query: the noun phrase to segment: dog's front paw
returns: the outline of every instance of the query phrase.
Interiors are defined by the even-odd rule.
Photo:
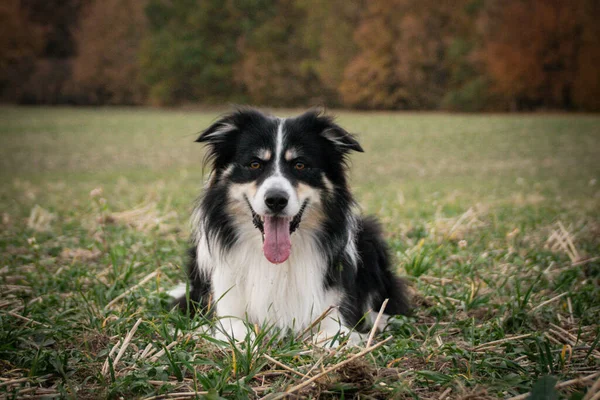
[[[368,338],[368,334],[362,334],[358,332],[354,331],[353,331],[349,333],[348,338],[347,345],[350,346],[360,346],[366,343]]]
[[[326,348],[336,348],[342,345],[351,346],[358,346],[363,344],[366,342],[368,335],[357,332],[346,328],[335,331],[329,331],[325,330],[319,332],[313,336],[313,344],[319,347]]]
[[[255,334],[243,321],[227,318],[219,321],[215,327],[213,337],[218,340],[225,342],[242,342],[249,338],[253,338]]]

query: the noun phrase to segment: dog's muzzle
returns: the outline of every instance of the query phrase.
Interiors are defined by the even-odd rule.
[[[306,199],[303,203],[298,213],[295,215],[290,223],[290,234],[294,233],[298,228],[301,222],[304,213],[309,202],[309,199]],[[259,230],[264,238],[264,226],[263,221],[260,215],[255,212],[247,196],[243,196],[251,212],[253,225]]]

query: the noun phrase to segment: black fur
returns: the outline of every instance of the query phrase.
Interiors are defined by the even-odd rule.
[[[198,312],[205,314],[209,314],[212,301],[210,280],[203,274],[198,272],[197,266],[196,249],[192,247],[193,248],[188,249],[188,256],[187,271],[190,284],[190,289],[189,296],[183,296],[176,299],[172,302],[172,307],[177,307],[188,314],[192,317]]]
[[[367,217],[361,220],[358,235],[357,247],[360,259],[356,273],[347,265],[342,269],[341,274],[346,276],[340,280],[346,294],[341,307],[342,314],[348,325],[356,326],[357,330],[363,332],[371,328],[362,323],[365,308],[371,308],[375,311],[379,311],[383,302],[387,297],[388,301],[384,313],[391,315],[408,315],[411,311],[402,280],[393,274],[390,263],[391,259],[387,245],[383,238],[380,225],[374,217]]]

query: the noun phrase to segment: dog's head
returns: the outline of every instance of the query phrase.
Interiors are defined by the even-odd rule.
[[[255,227],[263,233],[263,249],[265,257],[272,263],[282,263],[289,257],[291,249],[291,236],[303,221],[312,218],[314,223],[323,212],[322,204],[329,198],[334,199],[337,188],[346,188],[345,157],[351,151],[364,151],[352,135],[334,123],[333,119],[315,111],[309,111],[295,118],[281,119],[269,116],[252,109],[239,109],[217,121],[202,133],[197,140],[210,146],[207,155],[213,166],[208,183],[208,191],[212,187],[228,185],[228,199],[223,199],[223,207],[230,207],[233,213],[254,223]]]

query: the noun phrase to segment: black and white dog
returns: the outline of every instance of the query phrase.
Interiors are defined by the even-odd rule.
[[[196,141],[207,144],[211,172],[202,196],[198,202],[192,218],[194,243],[189,268],[189,297],[183,284],[170,293],[184,310],[189,306],[188,298],[201,310],[213,309],[220,321],[215,336],[221,339],[234,338],[242,341],[248,332],[244,321],[254,324],[271,324],[284,330],[303,331],[330,307],[334,307],[316,331],[315,340],[325,342],[348,334],[353,341],[371,327],[384,299],[389,299],[385,311],[387,315],[408,314],[409,307],[401,280],[393,275],[387,247],[376,219],[360,216],[347,184],[347,155],[352,151],[364,151],[356,139],[326,116],[312,110],[294,118],[283,119],[267,115],[253,109],[243,108],[223,117],[203,132]]]

